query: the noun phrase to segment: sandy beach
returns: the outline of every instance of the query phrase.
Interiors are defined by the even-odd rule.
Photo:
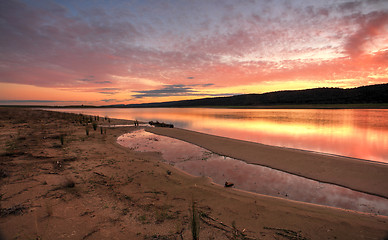
[[[163,162],[161,155],[156,152],[141,153],[121,146],[117,143],[118,136],[139,128],[133,127],[97,127],[95,131],[92,125],[133,124],[132,121],[19,108],[0,108],[0,192],[1,196],[0,239],[192,239],[193,222],[199,224],[199,239],[388,239],[388,217],[367,214],[310,204],[245,192],[212,184],[208,178],[191,176]],[[388,198],[388,169],[386,165],[339,157],[328,156],[302,151],[269,146],[213,136],[181,129],[147,128],[151,132],[180,139],[200,146],[222,155],[233,157],[250,163],[259,164],[325,182],[333,183]]]

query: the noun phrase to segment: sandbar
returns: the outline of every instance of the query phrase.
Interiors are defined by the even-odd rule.
[[[165,136],[176,138],[199,146],[221,155],[239,159],[251,164],[257,164],[308,178],[322,182],[335,184],[341,186],[366,193],[388,198],[388,164],[373,162],[364,160],[345,157],[328,155],[295,149],[265,145],[263,144],[227,138],[178,128],[146,128],[146,131]]]

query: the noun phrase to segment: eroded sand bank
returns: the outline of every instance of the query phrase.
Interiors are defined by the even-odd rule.
[[[227,138],[176,128],[146,128],[147,131],[157,134],[175,138],[195,144],[218,154],[242,160],[252,164],[258,164],[313,179],[318,181],[335,184],[359,191],[388,198],[388,165],[376,163],[368,161],[337,156],[332,156],[294,149],[285,148],[244,141]]]

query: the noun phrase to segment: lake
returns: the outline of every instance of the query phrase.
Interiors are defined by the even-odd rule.
[[[284,147],[301,149],[305,150],[388,163],[388,109],[382,109],[225,109],[203,108],[77,108],[73,109],[48,109],[51,110],[105,116],[115,118],[144,121],[156,121],[174,124],[177,127],[220,136]]]

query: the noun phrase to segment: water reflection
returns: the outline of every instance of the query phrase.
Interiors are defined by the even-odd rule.
[[[210,176],[214,182],[222,185],[227,181],[233,182],[237,188],[248,191],[273,196],[281,197],[294,200],[336,207],[364,212],[384,215],[388,215],[388,200],[383,198],[378,197],[365,194],[341,187],[322,183],[265,167],[249,164],[232,158],[220,156],[202,148],[189,143],[174,139],[149,133],[143,130],[139,130],[134,132],[122,135],[117,140],[119,144],[137,151],[154,151],[161,152],[164,159],[169,163],[182,170],[196,176]]]
[[[172,123],[177,127],[221,136],[250,141],[271,145],[302,149],[346,156],[383,162],[388,163],[388,110],[360,109],[341,109],[337,110],[323,109],[217,109],[195,108],[172,108],[164,109],[59,109],[63,111],[78,112],[96,115],[127,119],[137,119],[143,121],[156,121]]]

